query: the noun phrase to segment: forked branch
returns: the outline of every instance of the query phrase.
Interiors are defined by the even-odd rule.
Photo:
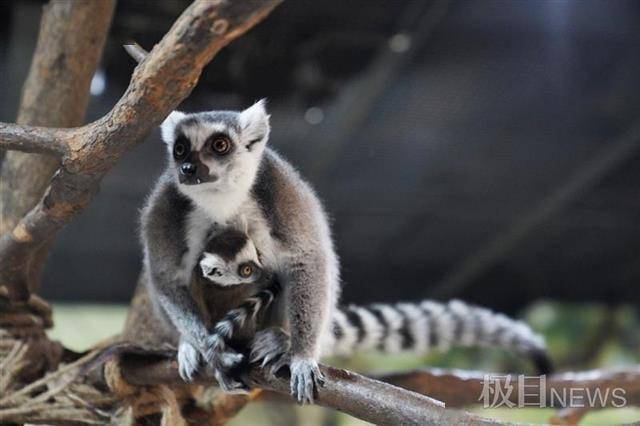
[[[39,202],[16,226],[12,232],[7,233],[0,238],[0,286],[5,286],[9,297],[14,300],[26,300],[29,295],[29,263],[33,253],[89,205],[96,193],[101,179],[127,151],[140,142],[188,95],[196,84],[204,66],[213,58],[218,51],[262,20],[281,0],[242,1],[196,0],[178,19],[170,30],[136,69],[126,92],[110,112],[100,119],[83,127],[68,130],[56,129],[51,130],[0,124],[0,148],[19,149],[30,152],[47,152],[62,155],[62,166],[54,176],[46,192]],[[34,140],[27,140],[28,134],[33,134]]]

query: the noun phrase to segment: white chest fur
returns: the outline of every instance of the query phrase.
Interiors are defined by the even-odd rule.
[[[187,217],[186,222],[187,236],[186,234],[187,250],[182,259],[181,264],[179,281],[185,283],[190,283],[191,275],[197,261],[204,249],[205,239],[209,230],[213,224],[206,213],[201,208],[195,208]]]

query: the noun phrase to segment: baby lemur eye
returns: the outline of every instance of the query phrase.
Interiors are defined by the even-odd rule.
[[[185,158],[188,153],[189,149],[189,142],[183,137],[179,137],[174,144],[173,151],[174,156],[177,160],[181,160]]]
[[[231,142],[227,137],[223,136],[216,136],[211,142],[210,149],[214,152],[219,155],[225,155],[230,151],[231,147]]]
[[[238,272],[241,277],[246,278],[250,277],[253,273],[254,269],[252,264],[250,263],[244,263],[239,266]]]

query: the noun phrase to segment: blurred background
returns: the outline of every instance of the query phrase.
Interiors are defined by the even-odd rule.
[[[523,317],[547,336],[559,365],[579,368],[640,362],[640,115],[640,3],[636,1],[600,1],[326,0],[288,0],[257,28],[227,48],[208,66],[193,94],[180,108],[186,111],[245,108],[259,98],[268,97],[273,129],[270,145],[290,160],[314,184],[330,213],[343,271],[345,302],[359,302],[459,298]],[[165,149],[156,132],[109,173],[92,207],[60,234],[48,263],[42,296],[58,303],[56,335],[80,348],[119,330],[140,268],[141,253],[137,230],[138,210],[164,166]],[[190,2],[177,0],[119,1],[100,71],[94,76],[88,122],[105,114],[124,92],[135,64],[120,46],[131,39],[150,50]],[[13,121],[37,36],[42,1],[0,1],[0,121]],[[519,364],[504,354],[455,352],[426,359],[357,361],[367,369],[434,365],[479,368],[509,368]]]

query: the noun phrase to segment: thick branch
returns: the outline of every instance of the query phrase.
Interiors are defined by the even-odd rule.
[[[28,75],[23,87],[22,97],[16,123],[23,125],[57,127],[62,128],[80,126],[83,122],[90,95],[89,90],[91,81],[100,60],[115,6],[115,0],[71,1],[51,1],[44,7],[37,44]],[[54,173],[60,167],[60,159],[55,156],[10,151],[6,155],[0,171],[0,217],[0,236],[14,229],[22,217],[40,200]],[[28,253],[29,260],[22,261],[20,274],[29,285],[29,291],[37,291],[48,252],[49,244],[42,244],[37,251]],[[18,292],[26,296],[27,290]]]
[[[63,166],[54,176],[48,189],[37,205],[19,222],[11,233],[6,233],[0,240],[0,283],[7,286],[12,299],[23,299],[28,296],[28,262],[32,253],[53,237],[60,228],[68,223],[92,201],[102,178],[128,150],[144,139],[191,91],[197,82],[203,68],[219,50],[263,19],[282,0],[239,1],[196,0],[180,17],[161,41],[135,70],[130,84],[124,95],[106,116],[86,126],[72,130],[69,140],[69,148],[63,159]]]
[[[67,144],[68,132],[62,129],[52,129],[40,127],[23,126],[14,124],[4,123],[0,123],[0,149],[21,151],[23,152],[48,154],[58,156],[63,156],[67,151]]]
[[[92,1],[52,1],[44,7],[37,44],[29,72],[23,87],[22,96],[16,123],[23,125],[66,128],[82,125],[89,98],[90,83],[100,60],[116,0],[96,0]],[[50,156],[28,155],[18,152],[8,152],[1,171],[0,201],[3,219],[0,223],[0,235],[11,231],[17,223],[40,199],[54,172],[59,166],[59,159]]]
[[[481,418],[462,411],[445,409],[444,404],[429,397],[347,371],[325,366],[320,367],[327,380],[325,386],[319,389],[315,403],[323,406],[341,411],[374,424],[387,425],[409,424],[420,425],[460,424],[475,425],[494,425],[500,422]],[[180,385],[184,383],[179,376],[176,362],[163,359],[152,361],[143,356],[126,356],[121,359],[121,370],[123,378],[132,385],[141,386],[164,384]],[[252,367],[247,376],[248,381],[253,387],[271,390],[281,395],[289,395],[289,377],[268,377],[257,367]],[[198,383],[215,384],[215,378],[206,376],[198,379]]]

